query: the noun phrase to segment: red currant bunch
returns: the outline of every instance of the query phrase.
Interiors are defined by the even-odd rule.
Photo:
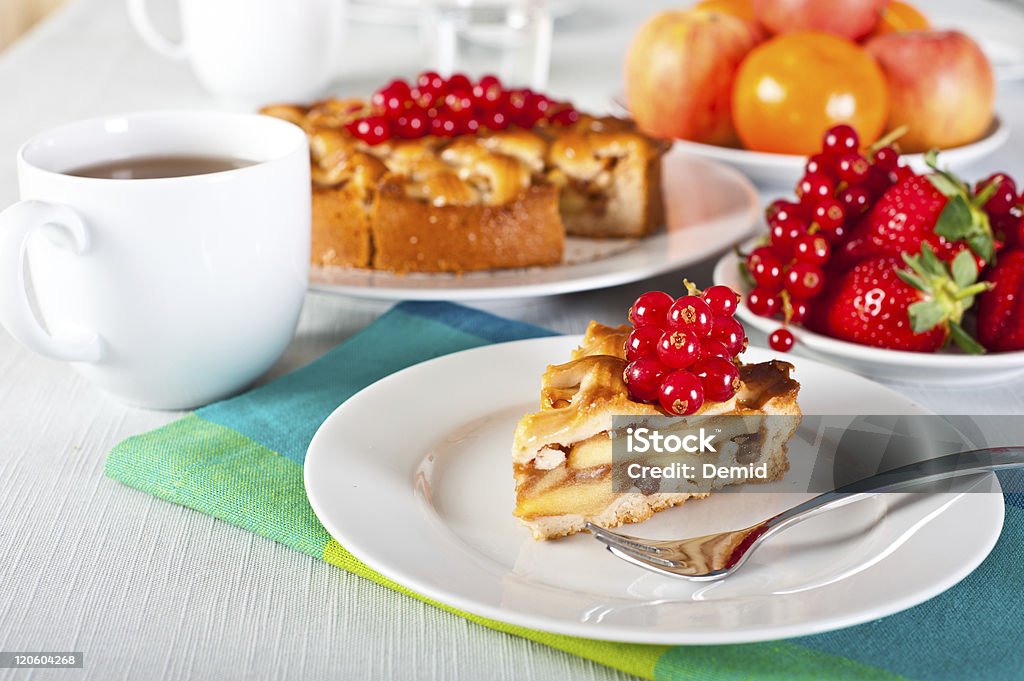
[[[685,281],[689,294],[676,298],[662,291],[647,292],[638,297],[629,311],[629,318],[634,328],[626,342],[625,352],[628,363],[624,371],[624,378],[632,399],[642,402],[657,403],[669,414],[686,415],[695,413],[707,402],[726,402],[734,397],[740,381],[736,357],[747,347],[744,328],[734,317],[741,296],[727,286],[713,286],[702,292]]]
[[[843,247],[853,229],[888,188],[912,172],[902,164],[899,153],[889,140],[882,140],[870,149],[862,150],[858,134],[850,125],[841,124],[829,129],[823,137],[821,152],[808,157],[805,173],[795,187],[796,200],[777,199],[766,208],[766,216],[769,232],[767,241],[746,256],[745,270],[754,287],[746,298],[747,307],[758,316],[783,319],[784,324],[799,324],[805,319],[825,286],[833,254]],[[788,330],[779,330],[776,342],[769,342],[775,350],[785,351],[791,348],[793,336]],[[999,206],[1009,199],[1012,187],[992,194]]]
[[[394,138],[414,139],[429,135],[448,137],[477,133],[482,130],[501,131],[513,125],[523,128],[532,128],[538,125],[571,125],[579,121],[579,113],[570,103],[557,101],[528,89],[506,89],[497,77],[487,74],[474,83],[464,74],[457,73],[445,78],[433,71],[420,73],[412,84],[397,78],[373,93],[370,102],[370,112],[347,123],[346,128],[352,135],[371,146],[380,144]]]

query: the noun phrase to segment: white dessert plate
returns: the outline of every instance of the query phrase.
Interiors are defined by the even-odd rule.
[[[759,208],[757,193],[748,180],[731,168],[712,161],[699,159],[673,149],[663,159],[663,181],[666,211],[666,226],[651,236],[628,240],[569,238],[563,263],[557,266],[450,274],[397,274],[389,272],[346,268],[311,268],[310,289],[365,298],[416,300],[490,300],[553,295],[608,287],[640,280],[687,266],[719,253],[751,234],[756,225]]]
[[[835,339],[794,325],[791,330],[796,338],[795,354],[814,357],[870,377],[927,383],[977,383],[992,379],[1005,379],[1017,372],[1024,371],[1024,352],[1012,352],[969,355],[951,347],[935,353],[906,352],[872,347]],[[734,251],[722,256],[716,265],[713,275],[714,283],[727,285],[746,295],[752,287],[741,276],[739,268],[740,258]],[[737,313],[744,323],[768,334],[782,326],[780,321],[755,315],[742,303]],[[740,246],[744,253],[756,247],[756,239]]]
[[[995,544],[1003,522],[1002,494],[880,495],[807,521],[767,542],[738,573],[718,583],[696,583],[662,577],[621,562],[587,534],[540,543],[510,515],[514,502],[510,447],[517,419],[537,408],[540,377],[547,364],[568,358],[580,337],[555,337],[500,344],[449,355],[411,367],[379,381],[345,402],[325,421],[312,440],[305,463],[305,486],[312,508],[329,533],[368,566],[409,589],[463,611],[525,627],[596,639],[663,644],[710,644],[748,642],[810,634],[868,621],[908,608],[950,588],[977,567]],[[663,512],[626,530],[640,536],[669,537],[743,527],[811,496],[780,492],[719,493]],[[800,405],[809,414],[915,414],[928,412],[907,398],[856,375],[809,360],[797,359],[795,377],[801,382]],[[751,347],[746,361],[766,361],[771,353]],[[983,480],[985,490],[999,491],[994,475]]]
[[[758,185],[764,187],[793,187],[804,173],[806,157],[798,155],[761,152],[684,140],[674,140],[674,147],[704,159],[724,163],[740,171]],[[941,165],[959,173],[998,150],[1006,143],[1010,136],[1010,124],[996,115],[987,133],[980,139],[970,144],[941,150],[939,156]],[[911,167],[920,172],[927,170],[924,153],[904,154],[904,159]],[[613,101],[619,113],[629,113],[620,94]]]

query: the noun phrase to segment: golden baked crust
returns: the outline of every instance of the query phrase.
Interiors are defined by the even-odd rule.
[[[668,144],[640,134],[628,120],[582,116],[575,125],[489,131],[447,139],[429,136],[413,140],[393,140],[371,147],[350,134],[344,125],[369,112],[363,101],[328,99],[310,106],[280,105],[264,107],[263,112],[303,126],[309,136],[314,189],[313,264],[330,266],[367,267],[404,272],[457,272],[485,269],[553,265],[561,261],[566,234],[591,237],[639,237],[650,233],[663,222],[660,162]]]
[[[524,416],[517,425],[512,451],[513,469],[516,485],[516,516],[531,529],[537,539],[551,539],[580,531],[587,521],[607,527],[644,520],[657,511],[706,493],[613,493],[612,488],[611,441],[612,415],[645,417],[664,415],[656,406],[631,400],[622,374],[625,367],[624,342],[629,332],[628,326],[610,327],[592,321],[581,344],[568,363],[548,367],[543,376],[539,411]],[[799,423],[798,383],[789,376],[793,365],[778,361],[740,366],[741,387],[730,401],[720,403],[706,402],[696,414],[703,416],[728,415],[790,415],[795,419],[777,421],[764,446],[769,480],[779,479],[789,467],[785,444]]]

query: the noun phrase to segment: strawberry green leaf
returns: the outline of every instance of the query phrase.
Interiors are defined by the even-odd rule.
[[[937,234],[951,241],[956,241],[967,237],[970,232],[974,222],[970,205],[964,197],[960,194],[951,196],[938,217],[934,230]]]
[[[963,288],[972,284],[977,280],[978,272],[977,265],[971,252],[965,250],[960,252],[953,260],[951,264],[951,270],[953,279],[957,286]]]
[[[939,300],[929,299],[914,303],[908,307],[908,312],[912,330],[916,333],[922,333],[932,329],[947,317],[947,309]]]
[[[951,197],[961,194],[961,188],[952,180],[946,175],[939,173],[926,175],[929,182],[944,196]]]
[[[898,277],[910,286],[918,290],[924,291],[928,291],[928,285],[926,281],[916,274],[909,270],[897,269],[896,273]]]
[[[954,322],[950,322],[949,327],[951,339],[962,349],[969,354],[984,354],[986,349],[967,333],[959,323]]]
[[[966,242],[971,250],[988,263],[993,263],[995,258],[995,246],[990,231],[981,231],[970,235],[966,238]]]

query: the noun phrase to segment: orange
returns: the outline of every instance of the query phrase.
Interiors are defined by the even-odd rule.
[[[883,11],[880,21],[870,37],[896,32],[902,32],[931,29],[931,25],[927,17],[911,4],[897,0],[893,0]]]
[[[881,135],[887,120],[889,101],[888,88],[882,71],[873,58],[860,46],[846,39],[820,32],[800,32],[777,36],[754,49],[739,67],[733,89],[732,114],[734,125],[743,144],[750,150],[789,154],[808,155],[819,152],[825,130],[838,123],[848,123],[857,130],[863,145],[869,145]]]
[[[694,9],[698,9],[728,14],[750,21],[755,21],[752,0],[702,0],[694,5]]]

